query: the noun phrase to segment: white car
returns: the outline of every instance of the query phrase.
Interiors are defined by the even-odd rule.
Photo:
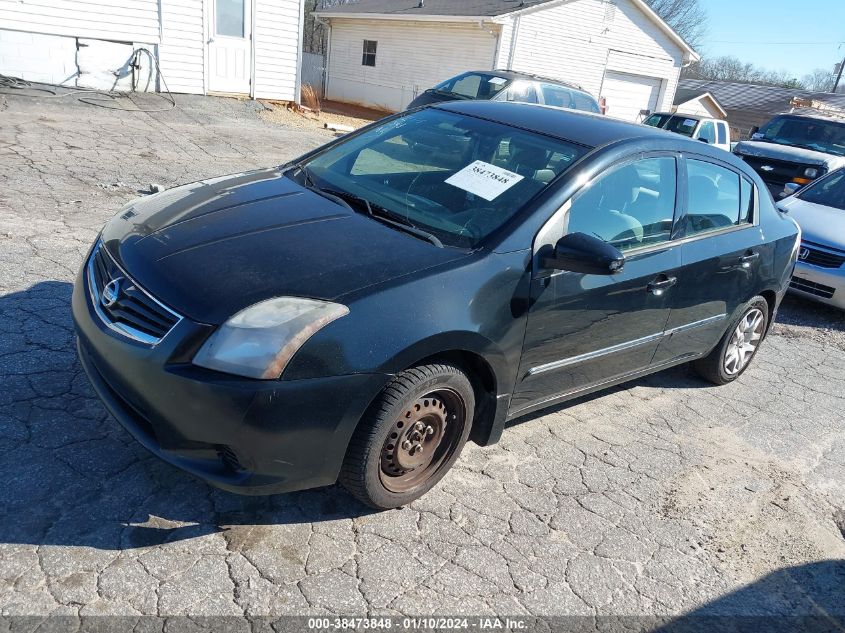
[[[816,180],[796,193],[778,202],[777,207],[796,221],[802,229],[801,243],[798,258],[789,291],[801,296],[845,310],[845,167]]]
[[[646,125],[663,129],[705,142],[726,151],[731,151],[730,132],[726,121],[693,114],[656,112],[650,115],[642,122]]]

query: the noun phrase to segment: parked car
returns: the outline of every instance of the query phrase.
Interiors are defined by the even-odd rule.
[[[802,187],[827,173],[845,165],[845,119],[831,117],[814,110],[804,109],[787,114],[782,114],[775,117],[758,130],[753,129],[750,140],[741,142],[736,146],[734,153],[742,158],[763,178],[775,199],[786,197],[795,191],[795,186]]]
[[[275,493],[340,482],[362,501],[378,508],[397,507],[421,496],[446,474],[468,439],[484,446],[498,441],[507,420],[690,360],[704,377],[720,385],[733,381],[748,368],[788,287],[798,249],[796,224],[775,208],[759,177],[736,157],[699,142],[599,116],[521,104],[472,101],[443,104],[388,117],[283,165],[184,185],[128,204],[103,228],[77,278],[72,301],[80,359],[97,393],[117,420],[155,455],[224,489],[249,494]]]
[[[778,202],[778,207],[799,223],[802,231],[801,246],[790,289],[795,294],[845,310],[845,168],[841,168],[815,181],[797,193]]]
[[[434,103],[458,100],[483,100],[524,102],[597,113],[602,111],[596,99],[575,84],[520,72],[497,70],[495,71],[470,71],[449,79],[422,93],[409,104],[409,109]]]
[[[727,122],[723,120],[691,114],[658,112],[650,115],[643,122],[644,124],[680,134],[696,140],[702,141],[726,151],[731,151],[730,133]]]

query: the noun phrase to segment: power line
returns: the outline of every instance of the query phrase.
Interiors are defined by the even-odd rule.
[[[821,41],[793,42],[771,41],[753,41],[745,40],[739,41],[717,40],[708,40],[708,43],[744,44],[753,45],[831,45],[835,44],[842,45],[845,41]]]

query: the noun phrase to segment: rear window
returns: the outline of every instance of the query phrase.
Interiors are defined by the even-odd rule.
[[[490,99],[497,94],[509,84],[509,79],[486,73],[464,73],[435,86],[433,91],[464,99]]]

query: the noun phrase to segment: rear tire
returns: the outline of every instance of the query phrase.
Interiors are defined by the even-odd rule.
[[[766,334],[768,328],[769,312],[768,302],[762,296],[755,296],[747,305],[740,317],[733,322],[715,348],[706,356],[693,362],[693,367],[700,376],[717,385],[724,385],[734,381],[748,368]]]
[[[415,367],[398,374],[387,386],[361,421],[352,438],[339,477],[340,483],[354,496],[365,504],[378,509],[389,509],[405,505],[420,497],[440,481],[457,459],[469,435],[475,407],[474,390],[469,380],[459,367],[443,363]]]

